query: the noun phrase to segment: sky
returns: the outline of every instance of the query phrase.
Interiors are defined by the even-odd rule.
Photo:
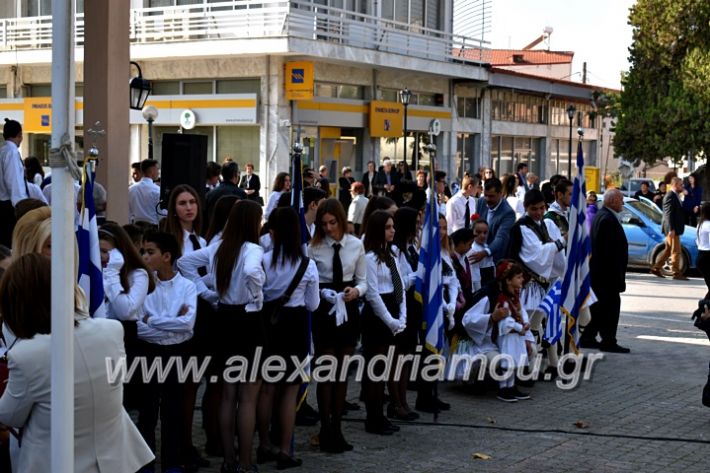
[[[492,0],[492,29],[487,38],[491,43],[490,47],[504,49],[520,49],[541,35],[546,26],[553,27],[553,32],[550,37],[550,49],[575,52],[571,80],[581,82],[581,74],[583,62],[587,61],[588,83],[613,88],[620,88],[620,72],[629,70],[628,49],[632,40],[632,29],[627,23],[629,8],[636,2],[632,0],[596,0],[592,1],[572,0]],[[541,49],[543,45],[538,45],[535,49]]]

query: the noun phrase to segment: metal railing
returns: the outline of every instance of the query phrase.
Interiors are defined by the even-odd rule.
[[[218,3],[165,7],[132,9],[130,13],[129,37],[132,44],[148,44],[192,41],[287,37],[334,43],[341,45],[393,53],[445,62],[487,62],[488,52],[483,41],[416,25],[398,22],[346,10],[320,5],[304,0],[232,0]],[[0,51],[43,49],[51,48],[52,32],[52,16],[0,19]],[[84,46],[84,14],[77,14],[75,35],[77,46]]]

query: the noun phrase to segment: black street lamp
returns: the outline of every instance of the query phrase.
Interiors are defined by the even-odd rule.
[[[408,110],[408,106],[410,102],[412,94],[407,88],[399,91],[399,101],[403,104],[404,108],[404,124],[403,128],[404,148],[404,159],[405,165],[407,162],[407,132],[408,134],[407,126]],[[413,156],[412,167],[414,172],[416,172],[416,164]]]
[[[153,160],[153,123],[158,116],[158,112],[157,108],[153,105],[147,105],[142,110],[142,114],[144,118],[148,123],[148,159]]]
[[[567,178],[570,179],[572,178],[572,140],[573,120],[576,114],[576,107],[571,103],[566,110],[569,120],[569,134],[568,157],[568,173]]]
[[[129,83],[130,91],[130,108],[136,110],[142,110],[145,103],[152,90],[151,82],[143,78],[141,69],[138,63],[131,61],[130,64],[135,66],[138,70],[138,76],[132,78]]]

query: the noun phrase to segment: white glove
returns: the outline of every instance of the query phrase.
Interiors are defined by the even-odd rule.
[[[321,297],[329,303],[334,305],[336,302],[337,294],[339,294],[335,291],[331,289],[321,289],[320,292]]]
[[[120,251],[114,248],[109,251],[109,260],[107,264],[107,269],[110,269],[119,272],[122,268],[124,264],[124,260],[123,256]]]
[[[390,316],[384,321],[387,326],[392,332],[395,335],[403,330],[402,324],[401,323],[398,319],[394,319],[394,318]]]
[[[213,291],[208,289],[199,295],[202,299],[209,303],[214,307],[216,308],[218,304],[219,300],[219,296],[216,291]]]
[[[334,315],[335,317],[336,326],[340,326],[348,320],[347,307],[344,298],[344,293],[336,293],[335,297],[335,301],[332,307],[329,312],[329,315]]]

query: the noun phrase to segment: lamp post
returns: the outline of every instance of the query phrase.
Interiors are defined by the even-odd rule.
[[[130,64],[135,66],[138,70],[138,76],[132,78],[129,83],[130,90],[129,105],[132,110],[142,110],[146,101],[152,90],[151,82],[143,78],[141,69],[137,62],[131,61]]]
[[[147,105],[142,110],[142,114],[144,118],[148,123],[148,159],[153,160],[153,123],[158,115],[158,111],[156,107],[152,105]]]
[[[566,110],[569,120],[569,133],[568,156],[568,173],[567,178],[571,180],[572,166],[572,140],[573,122],[576,112],[576,107],[571,103]]]
[[[406,88],[399,91],[399,101],[403,104],[404,108],[404,124],[403,128],[404,150],[404,159],[405,165],[407,162],[407,158],[406,154],[407,150],[407,135],[408,131],[407,128],[408,108],[411,98],[411,92]],[[416,168],[415,157],[413,157],[412,162],[412,167],[414,172],[416,173]]]

